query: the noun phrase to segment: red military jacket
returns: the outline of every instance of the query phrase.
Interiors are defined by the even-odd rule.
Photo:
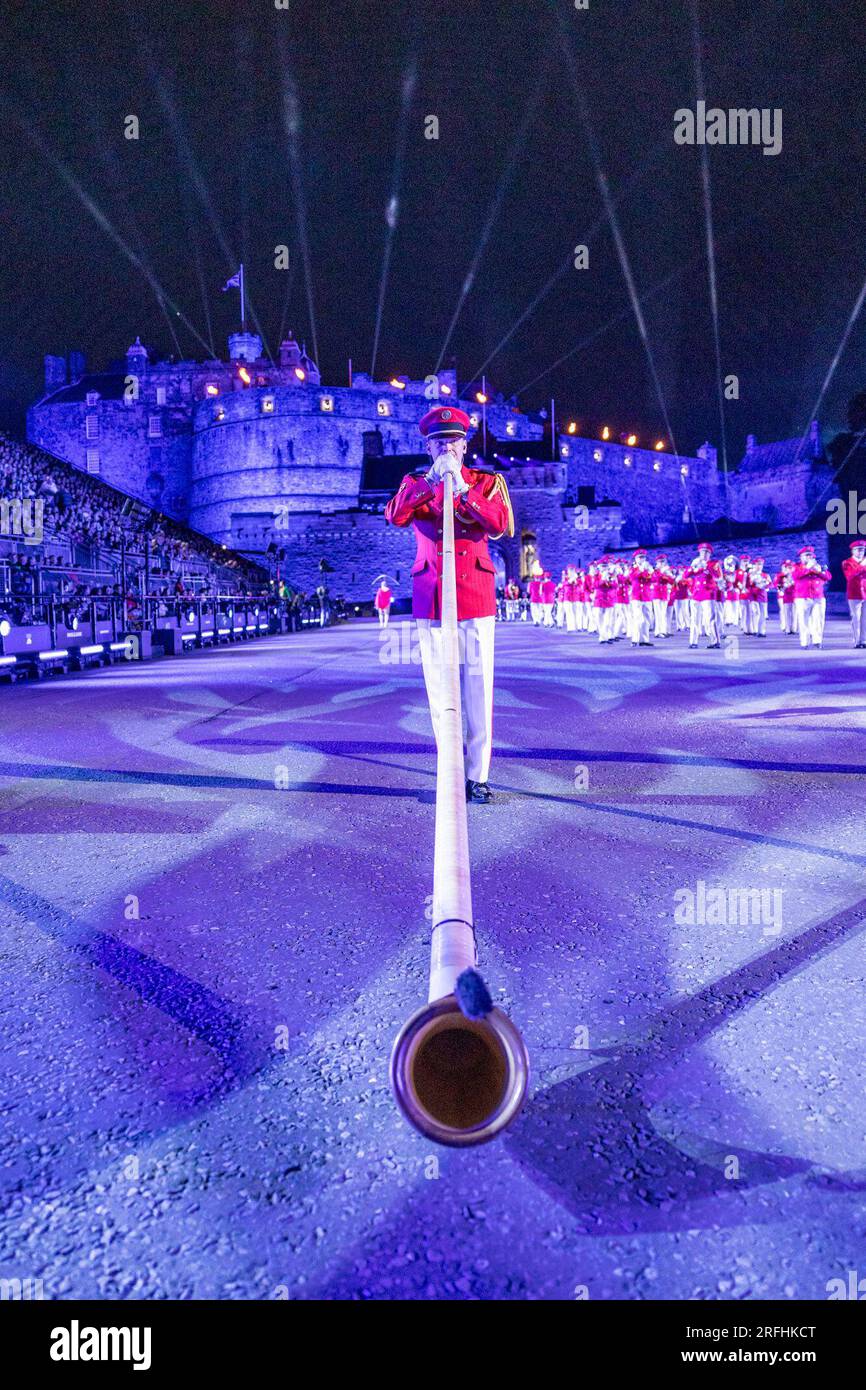
[[[853,557],[843,559],[842,568],[846,581],[846,597],[850,599],[861,599],[866,598],[866,562],[858,560]]]
[[[454,509],[458,620],[496,615],[495,568],[489,554],[488,539],[514,534],[513,516],[505,480],[501,474],[490,474],[463,466],[461,475],[470,488],[455,499]],[[442,615],[442,552],[444,481],[434,487],[422,476],[405,475],[397,493],[386,506],[385,517],[388,522],[399,527],[414,524],[417,551],[412,569],[413,585],[412,613],[415,618],[439,620]]]

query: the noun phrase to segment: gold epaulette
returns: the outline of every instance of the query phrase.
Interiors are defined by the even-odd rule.
[[[515,532],[513,511],[505,479],[503,475],[497,472],[494,476],[494,485],[489,495],[491,498],[499,494],[503,499],[507,510],[508,520],[506,530],[496,536],[491,536],[490,539],[495,540],[499,539],[503,536],[513,537]]]

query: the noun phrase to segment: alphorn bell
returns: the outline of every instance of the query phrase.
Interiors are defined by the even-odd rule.
[[[460,1147],[488,1142],[513,1120],[523,1103],[529,1076],[528,1056],[519,1031],[502,1009],[494,1006],[478,970],[472,908],[464,763],[454,536],[453,477],[449,471],[444,476],[440,707],[438,727],[432,932],[428,1003],[410,1017],[395,1040],[390,1063],[390,1080],[398,1106],[409,1123],[433,1142]]]

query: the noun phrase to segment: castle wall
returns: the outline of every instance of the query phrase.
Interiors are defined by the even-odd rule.
[[[598,502],[609,497],[622,506],[624,538],[642,544],[659,544],[692,530],[687,513],[689,508],[698,522],[714,521],[725,511],[715,453],[711,450],[708,458],[676,457],[670,453],[647,450],[615,443],[578,439],[572,436],[563,438],[560,448],[568,446],[567,473],[569,491],[575,491],[580,485],[594,485]]]
[[[418,420],[431,403],[419,385],[402,392],[363,382],[358,386],[331,389],[301,384],[243,391],[199,402],[194,411],[189,523],[221,543],[238,544],[240,531],[250,527],[252,517],[268,510],[309,513],[354,507],[358,500],[364,452],[364,435],[379,429],[384,455],[414,453],[419,447]],[[489,410],[490,430],[511,425],[516,440],[537,437],[540,428],[502,405]],[[322,410],[323,398],[330,402],[332,409]]]
[[[815,508],[833,494],[833,469],[829,466],[810,459],[802,462],[791,462],[775,468],[744,468],[729,475],[732,503],[731,516],[738,521],[759,522],[772,530],[801,525],[808,519]]]

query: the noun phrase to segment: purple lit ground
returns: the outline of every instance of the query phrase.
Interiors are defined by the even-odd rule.
[[[364,624],[0,692],[0,912],[3,920],[1,1277],[42,1278],[45,1297],[438,1298],[670,1298],[825,1298],[827,1280],[866,1269],[866,1071],[864,755],[866,653],[851,651],[843,622],[833,622],[825,651],[804,653],[777,635],[730,652],[688,652],[680,638],[643,653],[522,626],[499,628],[494,806],[470,808],[476,915],[486,977],[524,1032],[534,1066],[530,1103],[507,1137],[474,1152],[437,1151],[400,1120],[386,1084],[392,1036],[426,995],[434,761],[418,665],[382,662],[378,629]],[[783,927],[677,925],[674,892],[698,884],[782,888]],[[290,786],[274,788],[282,764]]]

